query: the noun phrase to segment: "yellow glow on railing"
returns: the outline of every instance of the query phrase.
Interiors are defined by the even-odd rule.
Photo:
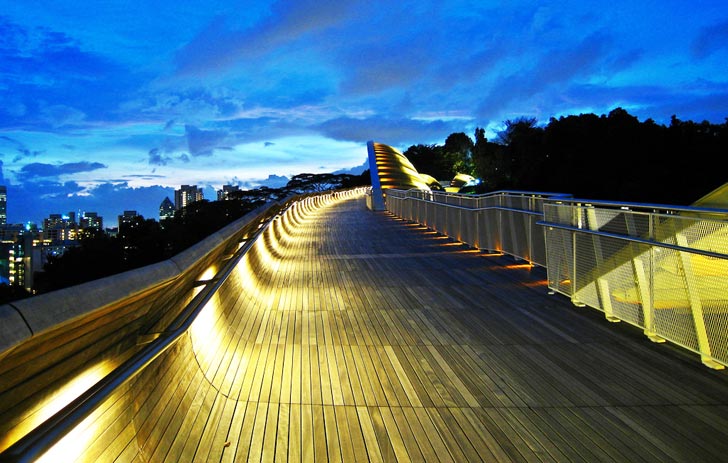
[[[215,263],[209,267],[199,276],[197,280],[202,282],[210,280],[215,277],[218,271],[217,265]],[[199,285],[193,288],[193,297],[197,295],[204,287],[204,285]]]
[[[199,313],[190,327],[190,338],[197,361],[203,373],[208,371],[221,345],[226,342],[225,337],[225,333],[216,328],[218,321],[221,316],[220,301],[219,296],[216,292],[210,300]]]
[[[38,406],[35,411],[5,436],[0,437],[0,451],[4,450],[27,434],[62,409],[111,372],[114,367],[110,362],[102,362],[93,367],[89,368],[52,393],[50,397]],[[80,455],[87,445],[89,441],[83,441],[80,437],[94,436],[93,428],[90,433],[86,432],[64,444],[69,439],[65,438],[49,451],[49,453],[62,444],[69,447],[64,453],[54,453],[54,455],[63,455],[64,458],[49,459],[45,461],[57,461],[68,460],[71,455]],[[75,449],[76,453],[71,452]]]
[[[274,272],[279,269],[280,264],[280,260],[273,256],[270,250],[264,240],[258,240],[253,247],[252,251],[257,253],[264,266],[266,271]]]

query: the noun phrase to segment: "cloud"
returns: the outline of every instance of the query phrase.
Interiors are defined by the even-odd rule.
[[[697,59],[702,59],[707,57],[722,50],[728,50],[728,20],[724,22],[705,27],[700,32],[698,36],[692,44],[692,53]]]
[[[138,74],[121,66],[107,57],[84,50],[78,40],[64,33],[45,27],[26,27],[13,23],[6,17],[0,16],[0,71],[0,89],[4,85],[12,85],[13,92],[0,91],[0,122],[5,126],[32,127],[52,131],[64,126],[84,124],[92,120],[107,120],[114,117],[114,110],[130,90],[140,88]]]
[[[33,163],[24,165],[20,170],[19,177],[25,180],[30,180],[38,178],[49,178],[91,171],[106,168],[106,165],[96,162],[81,161],[83,162],[77,162],[61,164]]]
[[[180,120],[189,121],[199,120],[204,121],[231,118],[243,110],[245,101],[242,94],[224,86],[212,86],[206,87],[198,85],[168,89],[152,93],[145,94],[143,98],[125,103],[126,111],[140,111],[145,114],[154,116],[167,120],[164,125],[164,130],[171,130]]]
[[[162,166],[166,165],[170,160],[170,158],[162,153],[159,148],[154,148],[148,152],[148,163],[151,165],[158,165]]]
[[[497,80],[479,106],[478,113],[481,117],[492,118],[517,110],[523,114],[531,114],[560,101],[568,87],[582,81],[587,81],[591,78],[614,73],[629,66],[641,57],[640,51],[634,49],[612,53],[613,38],[607,33],[600,31],[590,34],[573,47],[556,49],[543,53],[532,67],[519,69],[502,76]]]
[[[270,174],[266,179],[261,181],[260,184],[262,186],[266,186],[270,188],[279,188],[285,186],[289,181],[289,177]]]
[[[250,60],[270,52],[277,47],[288,46],[306,37],[340,25],[361,13],[363,1],[313,0],[280,0],[273,3],[268,18],[249,28],[233,30],[224,16],[216,17],[193,39],[180,50],[176,57],[177,70],[179,74],[205,75],[232,67],[242,60]]]
[[[67,126],[78,126],[83,124],[86,119],[86,115],[81,111],[72,107],[64,105],[54,105],[40,108],[40,119],[48,123],[51,127],[55,129]]]
[[[215,130],[203,130],[191,125],[185,125],[185,132],[189,151],[192,156],[208,156],[212,155],[215,149],[231,149],[228,145],[221,144],[228,136],[227,131]]]
[[[327,121],[315,127],[319,131],[326,136],[335,140],[350,141],[365,143],[370,140],[374,140],[393,145],[398,145],[404,143],[428,143],[433,140],[443,140],[457,127],[449,122],[438,120],[428,122],[409,119],[376,118],[356,119],[344,117]]]
[[[10,147],[11,150],[15,152],[15,155],[12,162],[17,162],[25,158],[32,157],[36,157],[44,153],[46,150],[32,150],[26,147],[26,145],[18,140],[12,138],[7,136],[0,136],[0,149],[2,149],[2,146]],[[0,154],[4,154],[1,150]]]
[[[128,175],[125,175],[123,178],[152,180],[161,179],[167,178],[167,176],[159,174],[154,175],[152,174],[132,174]],[[118,183],[122,181],[118,181],[116,182],[110,182],[113,183]]]

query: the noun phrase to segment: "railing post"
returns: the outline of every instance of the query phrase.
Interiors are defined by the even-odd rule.
[[[577,273],[577,251],[576,246],[577,232],[572,230],[571,235],[572,239],[571,246],[572,261],[571,266],[571,292],[570,297],[572,304],[578,307],[584,307],[586,304],[578,300],[576,287]],[[572,224],[578,228],[582,228],[582,225],[580,217],[580,202],[575,205],[572,205]]]
[[[725,368],[725,366],[713,360],[710,344],[705,324],[703,307],[698,291],[698,287],[692,267],[691,254],[684,251],[678,251],[678,261],[682,271],[695,329],[702,363],[711,368],[719,370]],[[675,237],[677,245],[687,248],[689,246],[686,237],[681,232],[676,232]]]
[[[600,304],[607,320],[611,322],[621,322],[620,318],[614,315],[609,287],[609,283],[607,279],[602,276],[596,278],[595,283]],[[592,240],[595,257],[595,261],[598,269],[602,269],[604,260],[603,253],[601,245],[601,241],[598,235],[593,235]],[[598,231],[599,227],[597,221],[596,211],[594,207],[586,207],[587,225],[590,230]],[[601,274],[601,270],[596,273]]]
[[[632,254],[631,264],[642,308],[644,324],[643,332],[651,341],[659,343],[665,342],[664,338],[657,335],[655,328],[654,305],[654,247],[650,246],[649,251],[650,266],[649,279],[645,268],[641,253],[636,243],[630,243],[630,247]],[[625,218],[628,233],[634,236],[638,236],[638,231],[632,214],[627,214]],[[650,214],[648,235],[649,239],[653,239],[654,235],[653,214]]]

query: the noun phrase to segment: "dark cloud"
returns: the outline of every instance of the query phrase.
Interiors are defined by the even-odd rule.
[[[4,145],[14,151],[15,155],[12,162],[17,162],[25,158],[31,157],[35,157],[46,152],[43,150],[32,150],[27,148],[25,144],[17,140],[7,136],[0,136],[0,149]]]
[[[170,157],[165,155],[159,148],[154,148],[148,152],[148,164],[153,165],[165,166],[171,161]]]
[[[93,162],[84,161],[61,164],[33,163],[24,165],[19,171],[18,176],[24,180],[30,180],[38,178],[51,178],[65,175],[91,171],[99,169],[106,168],[107,166],[98,162]]]
[[[228,145],[223,144],[228,135],[228,131],[214,130],[203,130],[191,125],[186,125],[185,130],[188,146],[189,153],[193,156],[208,156],[212,155],[215,149],[228,149]]]
[[[703,28],[698,36],[692,44],[692,52],[695,57],[701,59],[705,58],[721,50],[728,50],[728,19],[724,22]]]

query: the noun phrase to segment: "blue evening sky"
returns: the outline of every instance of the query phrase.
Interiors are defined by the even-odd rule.
[[[183,183],[204,186],[207,199],[214,199],[213,191],[230,182],[248,188],[303,172],[328,172],[363,166],[366,159],[366,141],[372,139],[403,149],[413,144],[443,143],[448,134],[485,127],[491,139],[508,119],[534,116],[543,125],[552,117],[583,113],[605,114],[619,105],[637,117],[668,124],[672,114],[683,120],[723,122],[728,115],[728,3],[724,1],[510,1],[253,0],[249,1],[127,0],[0,0],[0,183],[8,187],[8,222],[40,221],[51,213],[97,211],[112,227],[121,211],[133,209],[150,218],[158,218],[158,204]]]

